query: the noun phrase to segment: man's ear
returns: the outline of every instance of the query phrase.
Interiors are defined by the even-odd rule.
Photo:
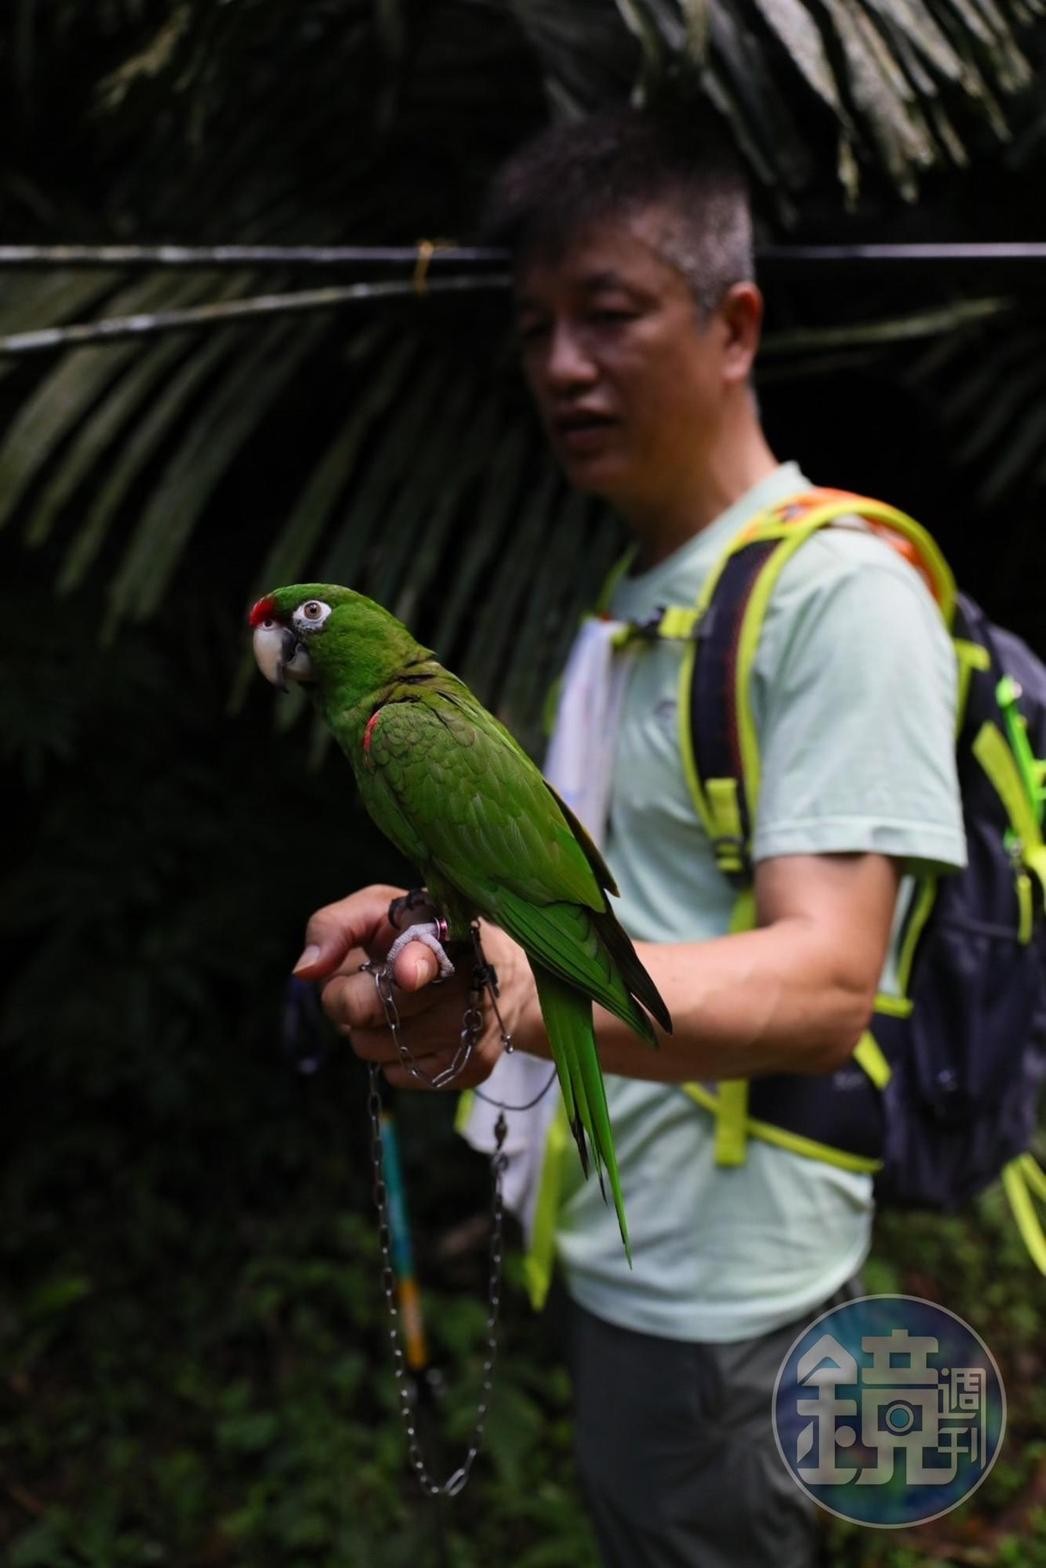
[[[764,312],[763,296],[754,282],[740,282],[731,286],[720,303],[719,312],[726,330],[723,360],[724,378],[733,383],[748,382],[759,346]]]

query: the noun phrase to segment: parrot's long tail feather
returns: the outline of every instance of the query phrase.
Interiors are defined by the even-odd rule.
[[[588,1169],[588,1146],[601,1183],[605,1169],[626,1253],[631,1265],[629,1237],[602,1072],[597,1053],[590,1000],[550,971],[533,963],[540,1006],[562,1090],[566,1110],[586,1176]]]
[[[503,887],[498,893],[495,919],[526,949],[532,961],[557,974],[567,984],[594,999],[630,1026],[647,1044],[656,1045],[656,1035],[643,1007],[648,1007],[667,1032],[671,1032],[671,1019],[665,1004],[627,936],[609,910],[601,911],[573,903],[535,904]]]
[[[576,1143],[583,1173],[587,1180],[590,1173],[590,1165],[585,1122],[582,1108],[585,1102],[585,1091],[576,1056],[571,1052],[563,1050],[561,1046],[553,1045],[553,1054],[561,1087],[568,1124]]]
[[[651,977],[641,963],[629,938],[608,907],[603,914],[595,914],[593,918],[603,943],[615,962],[628,991],[668,1033],[672,1033],[672,1021],[666,1005]],[[566,818],[592,869],[601,888],[614,895],[618,895],[618,889],[602,854],[579,819],[552,786],[547,785]],[[638,1007],[628,1020],[640,1035],[652,1044],[656,1042]]]
[[[597,928],[604,945],[614,961],[629,992],[654,1018],[666,1032],[672,1033],[672,1021],[668,1009],[653,980],[641,962],[628,936],[612,915],[595,916]]]

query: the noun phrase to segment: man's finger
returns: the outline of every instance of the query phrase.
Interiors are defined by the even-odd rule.
[[[390,1087],[395,1089],[414,1090],[427,1090],[437,1093],[436,1086],[412,1074],[409,1069],[398,1063],[383,1068],[383,1073]],[[442,1064],[435,1057],[428,1063],[421,1064],[431,1077],[437,1076]]]
[[[353,950],[344,966],[325,980],[321,987],[320,999],[324,1012],[337,1029],[356,1041],[355,1030],[388,1030],[388,1021],[383,1000],[379,994],[373,972],[361,970],[362,952]],[[396,985],[394,991],[396,1011],[408,1032],[408,1039],[416,1038],[420,1027],[423,1037],[449,1043],[458,1037],[467,998],[460,986],[452,982],[445,987],[434,987],[424,982],[415,992],[402,990]],[[432,955],[421,946],[417,970],[408,956],[409,948],[401,956],[408,967],[408,974],[416,980],[419,970],[430,976],[439,971]]]
[[[351,1035],[351,1044],[354,1052],[361,1060],[386,1066],[390,1066],[400,1060],[398,1049],[390,1032],[381,1028],[353,1028]]]
[[[323,987],[321,993],[321,1005],[328,1018],[340,1030],[351,1035],[354,1046],[356,1031],[371,1030],[387,1030],[387,1021],[383,1005],[377,993],[372,974],[359,972],[353,973],[345,972],[333,975]]]
[[[414,1058],[418,1073],[412,1072],[409,1067],[398,1060],[383,1067],[384,1076],[392,1088],[415,1090],[420,1089],[438,1092],[445,1090],[459,1090],[464,1086],[457,1075],[450,1082],[438,1084],[432,1081],[439,1078],[452,1065],[454,1052],[442,1051]]]
[[[304,980],[319,980],[333,973],[353,948],[386,948],[396,934],[387,919],[389,902],[402,892],[397,888],[384,885],[372,885],[317,911],[310,919],[306,929],[304,950],[294,966],[293,973]]]
[[[493,1064],[477,1051],[465,1066],[448,1082],[439,1085],[439,1092],[460,1092],[467,1088],[473,1088],[483,1083],[489,1074]],[[383,1073],[391,1087],[401,1089],[436,1089],[435,1085],[417,1077],[398,1060],[383,1066]],[[431,1078],[437,1078],[451,1066],[456,1052],[443,1051],[418,1058],[418,1065]]]
[[[411,1060],[418,1070],[416,1074],[402,1060],[391,1037],[387,1032],[368,1030],[354,1031],[352,1038],[352,1046],[357,1056],[363,1061],[380,1065],[390,1085],[396,1088],[436,1088],[433,1082],[452,1065],[457,1050],[443,1047],[412,1053]],[[456,1077],[453,1086],[460,1086]]]

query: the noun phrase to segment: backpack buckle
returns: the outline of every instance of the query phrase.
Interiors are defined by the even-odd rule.
[[[738,779],[733,777],[707,779],[704,788],[705,800],[707,804],[711,843],[718,870],[732,883],[742,886],[749,885],[752,877],[752,864],[742,808],[742,798]]]
[[[747,843],[742,836],[725,834],[712,838],[711,843],[718,870],[732,882],[736,880],[746,885],[752,880],[752,861]]]
[[[659,605],[652,615],[643,621],[631,623],[633,635],[647,640],[694,641],[703,634],[701,629],[704,617],[694,606],[668,605]]]
[[[660,606],[648,617],[642,621],[635,621],[630,624],[633,635],[651,641],[657,639],[665,607]]]

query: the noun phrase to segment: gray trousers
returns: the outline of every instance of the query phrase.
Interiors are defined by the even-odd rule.
[[[863,1293],[855,1279],[798,1322],[754,1339],[726,1344],[705,1344],[668,1340],[614,1327],[560,1294],[557,1306],[575,1399],[575,1448],[580,1478],[605,1568],[817,1568],[820,1548],[816,1509],[788,1474],[776,1448],[771,1421],[772,1390],[779,1366],[799,1332],[824,1309]]]

